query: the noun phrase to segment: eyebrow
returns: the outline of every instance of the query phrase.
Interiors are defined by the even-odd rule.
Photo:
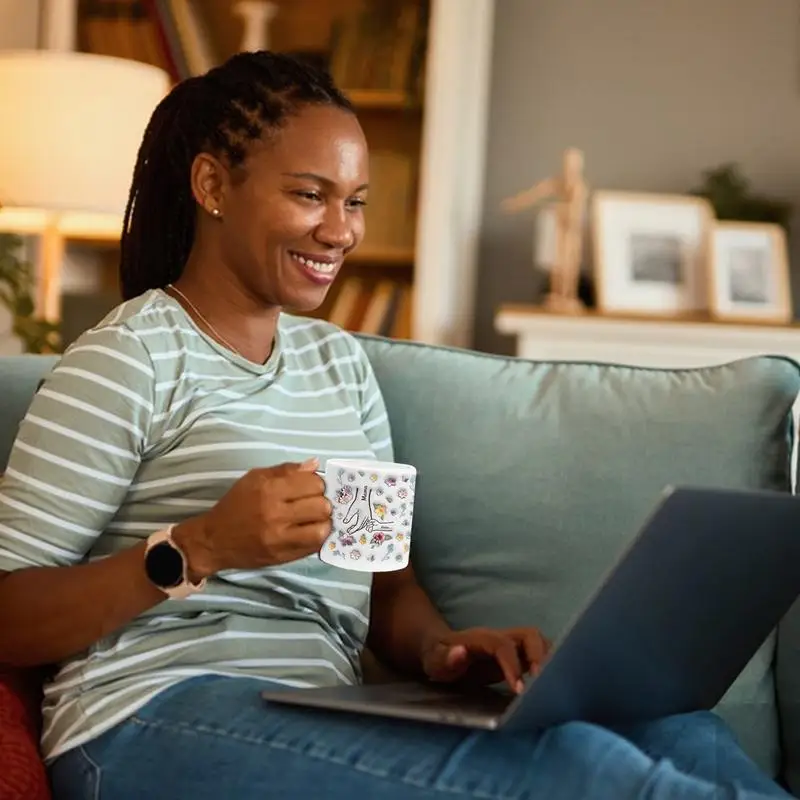
[[[332,185],[334,182],[328,178],[314,173],[296,172],[289,172],[287,173],[283,173],[284,176],[304,179],[313,180],[326,185]],[[364,183],[354,190],[356,192],[364,190],[368,188],[368,184]]]

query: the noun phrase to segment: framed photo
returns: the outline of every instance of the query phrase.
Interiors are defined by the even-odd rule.
[[[708,309],[707,261],[709,252],[710,227],[714,216],[712,207],[706,199],[683,195],[639,194],[597,190],[592,199],[592,228],[594,251],[594,268],[598,310],[607,313],[632,313],[668,316],[697,313]]]
[[[792,310],[786,236],[782,227],[774,223],[715,222],[712,230],[710,268],[710,312],[716,319],[786,323],[792,319]]]

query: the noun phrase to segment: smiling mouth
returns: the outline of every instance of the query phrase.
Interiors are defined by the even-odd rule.
[[[293,251],[289,251],[290,256],[304,266],[322,275],[329,275],[335,272],[341,263],[341,258],[329,258],[319,257],[313,258],[308,255],[303,255]]]

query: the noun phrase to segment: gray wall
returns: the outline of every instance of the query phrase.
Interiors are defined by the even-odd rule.
[[[514,342],[493,332],[493,316],[500,303],[536,301],[543,283],[532,267],[533,211],[507,217],[497,208],[502,199],[557,171],[562,149],[573,144],[586,152],[586,178],[594,188],[683,192],[699,184],[703,170],[727,161],[738,161],[756,190],[788,199],[800,207],[800,4],[797,0],[497,0],[484,216],[482,231],[475,346],[488,351],[512,352]],[[796,267],[800,262],[800,215],[792,245]],[[800,287],[800,268],[793,277],[796,305]]]

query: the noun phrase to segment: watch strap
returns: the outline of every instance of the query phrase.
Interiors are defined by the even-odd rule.
[[[145,556],[155,547],[162,544],[166,544],[179,554],[182,564],[182,579],[178,584],[171,586],[156,586],[171,599],[183,599],[204,589],[206,585],[205,577],[196,583],[191,582],[188,575],[188,560],[182,549],[177,545],[172,537],[173,524],[166,528],[158,531],[150,535],[147,540]]]

